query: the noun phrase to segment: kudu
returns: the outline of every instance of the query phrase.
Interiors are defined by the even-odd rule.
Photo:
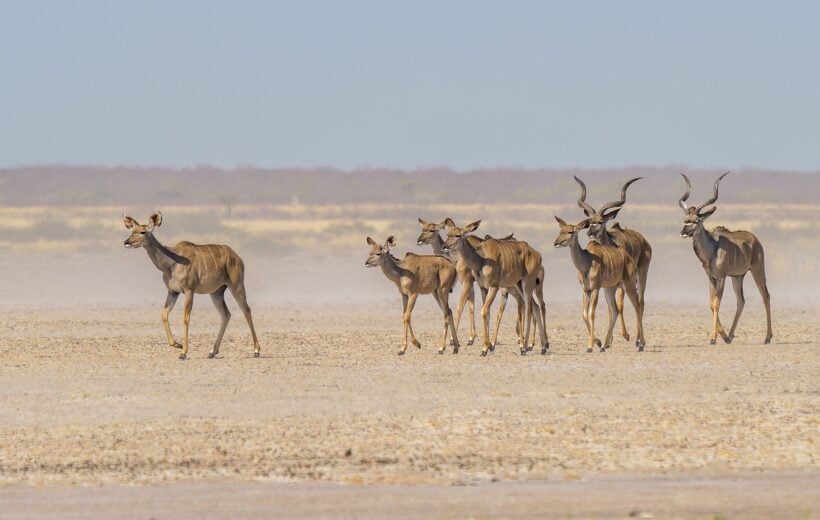
[[[743,279],[750,270],[764,303],[767,321],[767,331],[764,344],[770,344],[772,335],[770,304],[770,295],[767,289],[763,246],[753,233],[746,231],[730,231],[721,225],[710,232],[705,229],[704,221],[716,211],[719,183],[730,172],[726,172],[717,179],[714,185],[713,196],[705,202],[697,206],[690,206],[685,203],[691,193],[691,182],[685,174],[681,174],[686,182],[686,191],[678,202],[685,215],[681,238],[692,238],[694,251],[701,262],[709,280],[710,304],[713,315],[713,326],[710,343],[715,345],[718,333],[726,343],[731,343],[745,303],[743,291]],[[737,303],[736,313],[728,336],[720,323],[719,310],[727,275],[731,277]]]
[[[463,259],[452,251],[444,253],[444,241],[439,232],[445,228],[445,223],[431,223],[419,217],[419,222],[422,227],[421,232],[417,240],[417,245],[430,245],[435,254],[447,257],[455,265],[459,281],[461,282],[462,288],[455,315],[455,326],[458,331],[465,303],[468,305],[470,327],[467,345],[472,345],[476,336],[475,329],[475,292],[474,288],[475,278],[472,271]],[[500,302],[492,345],[496,345],[501,320],[505,308],[509,293],[508,289],[504,288],[500,290]],[[517,312],[516,333],[520,335],[520,330],[523,325],[523,312],[524,304],[518,291],[514,289],[512,293],[518,304]],[[479,247],[483,240],[471,234],[468,239],[475,247]],[[514,240],[514,235],[510,234],[499,240],[507,241]],[[494,238],[489,235],[486,235],[484,240]],[[535,341],[535,334],[533,334],[533,344]]]
[[[597,210],[586,202],[586,185],[576,175],[574,178],[581,188],[581,194],[577,202],[591,222],[586,234],[604,246],[615,246],[624,248],[633,260],[637,271],[636,281],[639,301],[641,306],[645,309],[645,294],[647,278],[652,256],[652,247],[642,234],[632,229],[622,228],[618,222],[614,223],[611,228],[607,230],[607,224],[616,217],[626,202],[626,193],[629,186],[641,178],[634,178],[628,181],[623,185],[619,200],[606,203]],[[630,337],[626,328],[623,311],[624,305],[624,291],[621,287],[616,292],[616,302],[620,320],[622,336],[628,341]]]
[[[162,273],[163,280],[168,290],[167,298],[162,311],[162,318],[169,346],[182,349],[179,359],[187,358],[189,343],[189,326],[194,294],[210,294],[213,303],[222,320],[214,346],[208,357],[213,359],[218,353],[222,339],[231,315],[224,300],[225,288],[230,290],[246,319],[252,335],[255,358],[260,356],[260,348],[252,318],[251,310],[247,303],[244,282],[244,262],[228,245],[199,245],[183,241],[170,248],[161,244],[153,233],[162,223],[162,214],[158,212],[150,216],[148,225],[142,225],[129,216],[123,216],[125,226],[132,234],[123,242],[126,248],[144,248],[152,262]],[[184,293],[183,322],[183,340],[182,345],[175,341],[171,332],[168,317],[175,304],[180,293]]]
[[[491,347],[489,332],[490,308],[500,288],[518,289],[525,305],[523,311],[524,326],[519,335],[520,352],[523,356],[529,350],[527,344],[534,315],[542,346],[541,353],[546,354],[549,345],[542,312],[532,309],[534,295],[540,309],[544,309],[543,290],[543,269],[540,254],[525,242],[513,240],[504,241],[492,238],[485,240],[476,248],[467,237],[478,228],[481,221],[473,222],[462,228],[457,226],[449,217],[445,222],[447,237],[444,247],[444,252],[454,251],[470,268],[482,292],[483,299],[482,312],[483,347],[481,355],[486,356]]]
[[[583,319],[588,329],[589,337],[587,352],[592,352],[594,345],[598,346],[602,352],[611,346],[613,331],[618,315],[615,292],[618,287],[622,287],[636,311],[637,323],[637,338],[636,345],[639,351],[643,351],[645,346],[643,326],[643,308],[639,303],[635,280],[637,273],[634,262],[625,249],[613,246],[604,246],[593,240],[589,241],[586,250],[579,245],[578,235],[584,229],[588,228],[590,219],[585,219],[574,226],[555,216],[560,228],[559,234],[554,243],[555,247],[570,247],[572,260],[578,272],[578,280],[583,290]],[[602,287],[604,291],[609,311],[609,326],[603,346],[595,336],[594,326],[599,291]]]
[[[456,270],[452,263],[444,257],[432,255],[418,255],[408,252],[401,261],[390,253],[390,249],[396,246],[396,237],[391,235],[382,246],[367,236],[367,242],[370,246],[369,255],[365,263],[366,267],[380,266],[385,276],[395,284],[402,296],[403,310],[403,334],[402,347],[397,354],[404,355],[408,345],[408,332],[412,343],[418,348],[422,347],[412,331],[411,316],[418,294],[432,294],[444,315],[444,327],[442,343],[438,353],[442,355],[446,348],[448,327],[453,335],[453,354],[458,352],[459,344],[451,310],[449,304],[449,295],[456,280]]]

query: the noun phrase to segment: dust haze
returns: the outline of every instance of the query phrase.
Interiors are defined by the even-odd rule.
[[[246,261],[249,298],[255,303],[374,301],[398,296],[379,271],[364,269],[366,235],[381,240],[394,233],[400,242],[396,252],[430,253],[430,248],[417,246],[418,216],[434,222],[452,216],[458,223],[482,219],[479,234],[505,235],[511,232],[543,253],[546,274],[545,296],[554,303],[570,304],[580,297],[568,251],[552,248],[557,229],[553,214],[572,222],[583,218],[575,202],[579,191],[571,175],[579,175],[589,186],[588,200],[595,206],[617,198],[621,183],[634,176],[645,177],[630,188],[627,205],[617,219],[625,226],[639,230],[650,240],[654,251],[647,292],[649,303],[701,303],[707,313],[707,282],[689,241],[678,237],[683,217],[676,203],[685,188],[676,168],[638,168],[614,170],[487,170],[458,172],[442,169],[407,171],[369,169],[346,171],[327,169],[302,170],[216,169],[205,167],[188,169],[69,167],[29,167],[0,170],[0,250],[6,263],[3,305],[161,305],[165,293],[160,277],[143,252],[123,250],[122,242],[127,234],[120,219],[124,212],[142,221],[154,210],[163,211],[164,223],[157,236],[166,246],[181,241],[230,244]],[[706,224],[753,231],[765,246],[769,287],[775,304],[817,304],[820,285],[820,242],[817,238],[820,225],[820,174],[743,170],[734,172],[723,183],[717,211]],[[687,171],[694,183],[692,201],[707,199],[718,171]],[[748,306],[761,304],[751,281],[747,281]]]

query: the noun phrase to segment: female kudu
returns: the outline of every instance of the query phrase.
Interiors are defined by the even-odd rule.
[[[370,252],[365,264],[367,268],[381,266],[383,272],[397,287],[402,295],[403,309],[403,323],[404,329],[402,347],[397,354],[404,355],[408,345],[408,332],[412,343],[418,348],[422,347],[412,331],[411,317],[418,294],[432,294],[444,315],[444,327],[442,343],[438,353],[442,354],[446,348],[448,327],[453,335],[453,354],[458,352],[459,344],[449,303],[449,295],[456,280],[456,269],[449,260],[441,256],[408,254],[401,261],[388,251],[396,246],[396,237],[391,235],[384,244],[380,245],[368,236],[366,241],[370,246]]]
[[[221,317],[221,325],[213,348],[207,357],[214,358],[218,353],[224,333],[231,315],[224,300],[225,289],[229,289],[246,318],[252,335],[255,358],[260,356],[260,348],[255,331],[250,308],[247,303],[244,282],[244,262],[228,245],[198,245],[185,241],[181,242],[170,248],[164,246],[152,234],[162,223],[162,214],[158,212],[150,216],[148,225],[141,225],[130,216],[123,216],[125,226],[132,234],[123,242],[126,248],[144,248],[155,266],[161,271],[168,293],[162,313],[162,318],[169,346],[182,349],[179,359],[187,358],[189,324],[194,294],[210,294],[214,305]],[[168,317],[180,293],[184,293],[183,324],[183,345],[175,341],[171,333]]]
[[[625,291],[635,309],[637,318],[637,338],[636,345],[639,351],[643,351],[645,346],[643,327],[643,308],[640,304],[635,283],[637,272],[634,262],[624,249],[611,246],[604,246],[594,241],[590,241],[586,249],[581,247],[578,240],[578,234],[590,225],[588,218],[575,225],[568,224],[560,218],[555,216],[561,230],[554,243],[555,247],[570,247],[572,260],[578,272],[578,280],[584,292],[583,299],[583,319],[588,328],[589,340],[587,352],[592,352],[594,345],[598,346],[602,352],[611,346],[613,331],[618,315],[615,291],[620,287]],[[603,346],[594,334],[594,322],[599,290],[604,289],[609,311],[609,326]]]

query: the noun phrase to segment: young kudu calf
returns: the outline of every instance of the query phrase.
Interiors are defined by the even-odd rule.
[[[402,296],[403,308],[403,324],[404,328],[402,346],[397,354],[404,355],[408,345],[408,332],[412,343],[418,348],[422,347],[412,331],[411,316],[418,294],[432,294],[444,315],[444,327],[442,343],[437,353],[441,354],[446,350],[448,326],[453,338],[453,354],[458,352],[459,344],[449,303],[449,295],[456,280],[456,269],[448,259],[441,256],[406,254],[402,261],[395,257],[388,251],[396,246],[396,236],[389,236],[383,246],[367,236],[367,242],[370,246],[370,252],[365,264],[368,267],[381,266],[383,272],[397,287]]]
[[[687,176],[681,173],[686,182],[686,192],[678,202],[685,215],[681,238],[692,238],[695,254],[700,260],[709,280],[710,304],[713,315],[713,327],[710,343],[715,345],[718,333],[726,343],[731,343],[745,303],[743,291],[743,279],[750,270],[764,302],[767,320],[767,332],[763,344],[769,344],[773,335],[772,331],[770,307],[770,295],[767,289],[763,246],[754,234],[746,231],[730,231],[723,227],[718,227],[710,232],[705,229],[704,221],[715,212],[716,206],[706,209],[715,203],[718,198],[719,182],[730,172],[726,172],[716,180],[712,198],[697,206],[689,206],[685,203],[691,193],[691,183]],[[720,323],[719,310],[727,275],[731,277],[737,301],[737,310],[728,336]]]
[[[458,331],[465,302],[468,303],[470,326],[467,345],[472,345],[476,336],[475,329],[475,292],[474,288],[475,278],[472,271],[463,259],[452,251],[444,253],[444,241],[439,232],[445,228],[445,223],[433,223],[419,218],[422,229],[417,241],[417,245],[430,245],[435,254],[447,257],[455,265],[459,281],[462,285],[461,295],[457,305],[455,319],[455,326]],[[501,319],[505,309],[509,291],[505,288],[500,291],[501,298],[497,315],[496,327],[492,344],[496,345]],[[513,296],[518,303],[516,333],[520,333],[520,329],[523,325],[523,312],[524,304],[517,290],[513,290]],[[483,240],[471,234],[468,239],[474,247],[480,247]],[[513,240],[513,233],[500,240]],[[486,235],[485,240],[493,237]]]
[[[637,273],[633,260],[624,249],[612,246],[604,246],[591,239],[586,249],[580,246],[578,236],[581,231],[589,226],[589,218],[574,225],[568,223],[556,216],[560,231],[554,243],[555,247],[570,247],[572,260],[578,272],[578,280],[583,290],[583,319],[588,328],[589,338],[587,352],[592,352],[594,345],[598,346],[602,352],[611,346],[613,332],[618,314],[615,291],[621,286],[635,308],[637,319],[637,338],[636,345],[639,351],[643,351],[645,346],[643,327],[643,308],[639,303],[635,280]],[[594,325],[598,296],[600,288],[604,289],[609,311],[609,326],[603,346],[595,336]]]
[[[650,245],[643,235],[634,230],[622,227],[616,221],[609,230],[606,224],[616,217],[626,202],[626,193],[629,186],[641,178],[634,178],[625,183],[622,188],[620,200],[608,202],[597,210],[585,202],[586,196],[586,186],[576,175],[574,178],[581,188],[581,194],[578,200],[578,204],[589,219],[589,227],[586,234],[602,245],[620,247],[625,249],[632,259],[637,269],[636,283],[640,305],[645,309],[645,292],[648,273],[652,257],[652,250]],[[620,318],[622,336],[628,341],[629,337],[623,313],[625,291],[619,287],[616,291],[616,303]]]
[[[460,229],[449,217],[445,222],[447,233],[444,252],[453,251],[463,259],[472,271],[482,291],[483,299],[482,311],[483,339],[482,356],[486,356],[491,347],[489,331],[489,323],[491,306],[500,288],[519,290],[524,304],[524,326],[519,335],[520,352],[523,356],[529,350],[527,344],[533,315],[540,335],[542,348],[540,353],[545,354],[549,346],[542,312],[532,309],[534,295],[540,308],[544,310],[543,289],[543,268],[541,262],[541,255],[525,242],[512,240],[505,241],[492,238],[483,241],[477,249],[467,237],[480,226],[479,220]]]
[[[162,313],[162,318],[169,346],[182,349],[179,359],[186,359],[188,351],[189,324],[194,294],[210,294],[214,305],[221,317],[221,325],[213,348],[207,357],[214,358],[218,353],[222,339],[231,315],[224,300],[225,289],[229,289],[246,318],[252,335],[255,358],[260,356],[260,348],[255,331],[250,308],[247,303],[244,282],[244,262],[228,245],[198,245],[185,241],[181,242],[170,248],[163,246],[152,233],[162,224],[162,214],[158,212],[150,216],[148,225],[141,225],[128,215],[123,217],[125,226],[132,234],[123,242],[126,248],[144,248],[155,266],[161,271],[168,293]],[[168,317],[180,293],[184,293],[183,324],[183,345],[175,341],[171,333]]]

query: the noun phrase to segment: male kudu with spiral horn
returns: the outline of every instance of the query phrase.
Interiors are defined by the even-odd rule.
[[[581,194],[577,202],[589,219],[589,225],[587,235],[605,246],[613,246],[623,248],[632,259],[637,271],[635,279],[639,304],[645,309],[645,294],[647,278],[652,256],[652,247],[641,233],[629,228],[622,228],[618,222],[614,223],[611,228],[607,230],[607,224],[616,217],[626,202],[626,192],[631,184],[641,179],[641,177],[631,179],[624,184],[621,191],[619,200],[608,202],[597,210],[586,202],[587,189],[582,180],[575,176],[574,178],[581,188]],[[623,312],[624,306],[624,289],[619,287],[616,291],[616,304],[620,319],[622,336],[628,341],[630,337],[626,328]]]
[[[764,303],[767,320],[767,332],[763,343],[770,344],[772,336],[770,297],[766,282],[763,246],[753,233],[746,231],[731,231],[719,225],[710,232],[704,228],[704,221],[717,210],[715,203],[718,198],[720,181],[730,172],[726,172],[717,179],[714,185],[713,196],[705,202],[697,206],[690,206],[685,203],[691,193],[691,182],[685,174],[681,174],[686,182],[686,191],[678,202],[685,215],[681,238],[692,238],[695,254],[702,263],[709,282],[710,298],[710,305],[713,315],[713,326],[710,343],[715,345],[718,333],[726,343],[731,343],[745,303],[743,291],[743,281],[747,272],[751,271]],[[719,320],[719,310],[727,275],[731,278],[737,301],[737,310],[728,336]]]

